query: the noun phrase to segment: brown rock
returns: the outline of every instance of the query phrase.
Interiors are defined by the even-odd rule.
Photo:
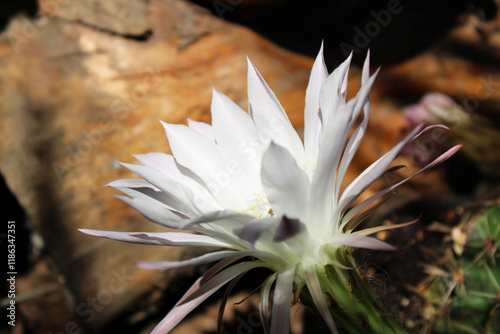
[[[246,108],[246,54],[253,60],[290,113],[292,119],[300,123],[304,102],[304,89],[312,61],[274,46],[248,30],[213,18],[205,11],[185,1],[156,1],[147,3],[147,20],[141,26],[140,19],[146,9],[146,2],[138,1],[122,8],[114,2],[105,5],[97,17],[93,15],[92,2],[60,4],[59,10],[34,20],[22,16],[14,19],[0,37],[0,101],[1,129],[0,170],[28,216],[29,228],[43,240],[42,246],[65,288],[52,292],[52,299],[64,302],[69,312],[59,312],[59,320],[46,321],[43,312],[23,311],[42,307],[38,298],[26,300],[20,309],[29,329],[38,333],[65,332],[65,326],[99,329],[131,305],[136,311],[162,297],[153,291],[166,288],[174,277],[190,271],[161,272],[138,269],[132,265],[137,261],[176,260],[190,257],[201,250],[133,245],[90,237],[79,232],[78,227],[122,231],[159,231],[164,229],[146,221],[140,214],[109,195],[116,192],[101,187],[114,179],[136,176],[119,166],[118,161],[133,162],[132,153],[168,152],[168,144],[159,119],[172,123],[185,122],[187,117],[210,122],[209,111],[212,85]],[[135,40],[122,35],[136,34],[151,27],[154,34],[146,40]],[[136,11],[138,22],[126,27],[123,19]],[[20,286],[21,294],[31,291],[28,285]],[[37,288],[43,289],[46,283],[41,282]],[[105,19],[105,15],[112,15],[114,19]],[[169,300],[167,304],[172,305],[177,301]]]
[[[147,33],[151,28],[148,18],[148,8],[147,1],[143,0],[135,0],[131,1],[119,0],[106,1],[104,2],[95,0],[67,1],[41,0],[39,3],[41,13],[70,21],[77,22],[111,33],[128,36],[135,36],[139,37]]]

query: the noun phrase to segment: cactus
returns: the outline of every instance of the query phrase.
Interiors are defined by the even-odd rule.
[[[500,333],[500,267],[497,260],[500,256],[498,249],[500,242],[500,206],[493,206],[482,216],[477,219],[471,219],[450,230],[450,238],[453,242],[439,263],[434,265],[426,265],[425,269],[429,276],[428,280],[420,285],[419,289],[427,301],[427,306],[424,312],[430,322],[424,332],[437,333]]]

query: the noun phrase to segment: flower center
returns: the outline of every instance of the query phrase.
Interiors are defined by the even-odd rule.
[[[314,173],[314,169],[315,170],[317,165],[316,160],[312,160],[311,162],[306,161],[304,164],[303,169],[308,175],[310,178],[311,180]]]
[[[238,210],[239,212],[257,217],[258,218],[272,217],[274,214],[268,201],[266,196],[258,193],[254,193],[247,201],[248,207],[244,210]]]

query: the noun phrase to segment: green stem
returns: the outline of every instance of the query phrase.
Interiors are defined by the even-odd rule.
[[[367,281],[357,267],[353,257],[349,250],[343,250],[346,252],[342,256],[345,264],[353,268],[350,270],[343,269],[332,265],[327,265],[324,269],[317,268],[317,275],[321,286],[323,290],[333,318],[337,327],[348,333],[371,333],[375,334],[402,333],[406,333],[399,324],[385,308],[383,304],[377,297]],[[304,289],[300,296],[302,301],[306,304],[313,305],[312,298],[308,290]]]

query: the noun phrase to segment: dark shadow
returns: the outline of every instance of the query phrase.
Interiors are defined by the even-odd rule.
[[[10,19],[19,14],[23,13],[30,18],[34,17],[39,11],[38,4],[36,0],[19,0],[17,1],[4,1],[0,2],[0,33],[4,31],[8,25],[10,21]]]
[[[220,18],[246,26],[286,49],[312,56],[317,54],[321,40],[325,40],[325,57],[328,63],[337,63],[346,58],[350,51],[354,49],[354,60],[358,62],[363,60],[368,48],[372,49],[372,58],[374,65],[384,65],[398,63],[424,50],[435,43],[457,24],[461,14],[467,11],[481,12],[484,19],[496,16],[497,8],[493,1],[487,0],[473,2],[464,0],[423,1],[397,0],[366,0],[346,1],[314,0],[306,2],[298,0],[264,2],[260,1],[224,1],[192,0],[196,3],[212,11],[214,15]],[[240,4],[230,6],[236,2]]]

